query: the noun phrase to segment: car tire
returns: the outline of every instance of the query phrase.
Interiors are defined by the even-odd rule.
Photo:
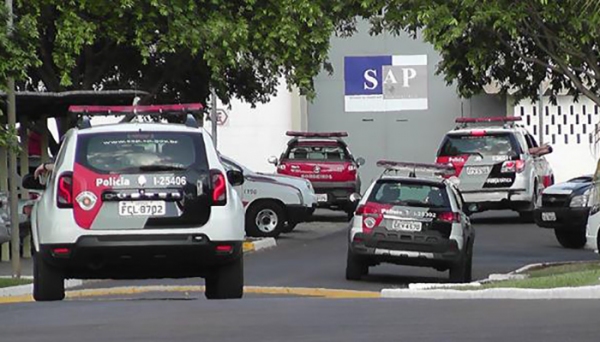
[[[347,257],[346,270],[346,276],[345,274],[347,280],[360,280],[364,276],[368,275],[369,267],[367,263],[363,260],[355,255],[348,249]]]
[[[220,266],[212,271],[205,279],[205,297],[208,299],[238,299],[243,297],[244,279],[243,257],[240,257],[233,262]]]
[[[520,211],[519,214],[520,218],[523,223],[533,223],[535,222],[534,217],[534,211],[537,207],[537,203],[540,197],[539,188],[537,182],[535,182],[534,187],[534,195],[528,209],[523,211]]]
[[[586,237],[584,231],[572,231],[556,229],[554,230],[557,240],[562,247],[572,249],[579,249],[583,248],[586,242]]]
[[[58,301],[63,300],[65,296],[64,277],[60,270],[48,264],[44,259],[42,253],[35,253],[33,257],[33,271],[34,275],[33,284],[33,298],[37,301]]]
[[[450,282],[455,283],[468,283],[472,281],[472,259],[473,257],[472,246],[469,246],[467,250],[463,256],[460,261],[459,261],[450,267],[449,276]]]
[[[289,222],[285,224],[282,230],[282,233],[288,233],[294,230],[297,225],[297,223],[289,223]]]
[[[271,237],[276,238],[282,233],[285,227],[286,218],[285,217],[285,212],[282,206],[276,202],[272,201],[263,201],[254,204],[247,210],[246,217],[246,234],[251,237]]]

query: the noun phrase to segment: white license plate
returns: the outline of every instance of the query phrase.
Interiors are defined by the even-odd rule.
[[[541,215],[542,220],[545,221],[555,221],[557,220],[555,212],[542,212]]]
[[[491,169],[490,167],[486,166],[482,167],[467,167],[466,170],[467,175],[486,175],[490,173]]]
[[[328,200],[328,195],[326,194],[316,194],[317,198],[317,201],[320,202],[327,202]]]
[[[120,217],[121,216],[164,216],[166,213],[166,202],[162,201],[120,201],[118,207]]]
[[[420,232],[422,229],[422,223],[420,222],[410,222],[399,220],[393,220],[392,223],[391,230],[398,231],[403,230],[401,231],[405,231]]]

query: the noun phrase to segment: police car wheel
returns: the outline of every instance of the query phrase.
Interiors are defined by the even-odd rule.
[[[248,209],[246,219],[246,235],[253,237],[277,237],[282,233],[285,226],[285,213],[283,208],[278,203],[271,201],[262,201],[254,204]]]
[[[554,229],[555,235],[558,241],[562,247],[572,249],[579,249],[583,248],[586,242],[586,237],[584,231],[569,231]]]
[[[297,223],[293,223],[287,222],[284,226],[282,230],[282,233],[288,233],[294,230],[294,229],[297,225]]]
[[[368,275],[369,267],[367,263],[363,260],[355,255],[349,250],[347,254],[346,275],[346,280],[360,280],[362,276]]]
[[[455,283],[466,283],[471,282],[472,278],[472,247],[469,246],[467,250],[464,254],[460,261],[459,261],[450,267],[449,278],[450,282]]]
[[[33,288],[33,296],[36,301],[56,301],[63,300],[65,296],[64,278],[61,272],[47,263],[43,258],[42,253],[36,253],[33,258],[33,271],[34,275]]]
[[[237,299],[242,298],[243,294],[244,281],[243,266],[243,256],[232,262],[221,266],[213,270],[205,279],[205,297],[208,299]]]

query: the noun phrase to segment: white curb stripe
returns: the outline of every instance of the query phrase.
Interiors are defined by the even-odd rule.
[[[33,292],[33,284],[25,284],[27,285],[22,285],[3,288],[0,288],[0,297],[18,296],[25,295],[31,295]],[[83,284],[83,280],[73,279],[65,280],[65,289],[74,287],[79,286]]]
[[[557,288],[555,289],[530,289],[500,288],[480,290],[423,290],[401,289],[383,289],[381,292],[381,298],[410,298],[433,299],[600,299],[600,286],[587,286],[585,287]]]

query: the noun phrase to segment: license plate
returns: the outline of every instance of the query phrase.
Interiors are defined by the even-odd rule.
[[[320,202],[327,202],[328,200],[328,195],[326,194],[316,194],[317,198],[317,201]]]
[[[490,167],[486,166],[484,167],[467,167],[466,170],[467,175],[486,175],[490,173],[491,169]]]
[[[166,202],[162,201],[123,201],[119,203],[119,216],[164,216],[166,212]]]
[[[417,232],[421,231],[422,227],[422,223],[420,222],[410,222],[398,220],[393,220],[392,223],[391,230],[398,231],[408,231]]]
[[[555,212],[542,212],[541,215],[543,221],[555,221],[557,220]]]

